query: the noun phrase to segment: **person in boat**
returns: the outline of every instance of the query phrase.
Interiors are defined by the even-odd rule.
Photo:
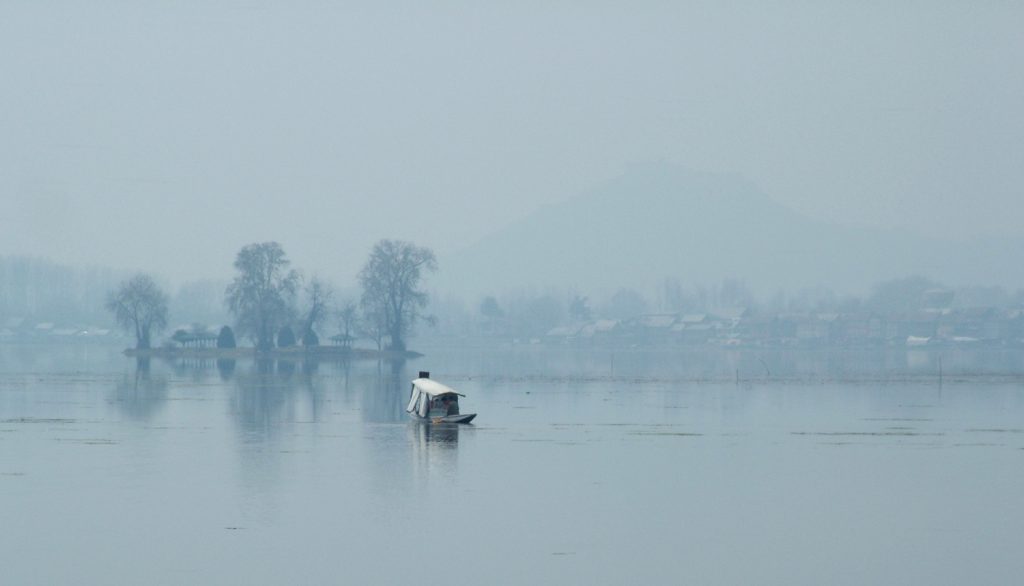
[[[459,414],[458,404],[457,399],[446,395],[442,400],[443,405],[445,412],[447,416],[455,415]]]

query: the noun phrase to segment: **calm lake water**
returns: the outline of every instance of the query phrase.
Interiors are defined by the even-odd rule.
[[[4,584],[447,584],[469,582],[493,584],[1010,584],[1024,573],[1024,387],[1018,353],[709,353],[437,348],[406,364],[205,362],[136,364],[113,349],[93,347],[23,348],[0,345],[0,581]],[[481,414],[471,426],[433,427],[406,421],[408,382],[421,368],[466,393],[461,410]]]

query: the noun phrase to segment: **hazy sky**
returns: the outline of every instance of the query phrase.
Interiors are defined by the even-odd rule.
[[[236,250],[248,241],[279,239],[298,266],[344,281],[352,277],[376,238],[403,237],[446,251],[457,249],[549,202],[568,197],[619,173],[632,162],[662,159],[699,170],[742,174],[778,201],[818,219],[942,234],[1023,236],[1024,204],[1024,2],[852,2],[732,3],[641,2],[367,3],[292,1],[56,2],[3,0],[0,20],[0,254],[32,254],[64,261],[152,269],[174,280],[227,275]]]

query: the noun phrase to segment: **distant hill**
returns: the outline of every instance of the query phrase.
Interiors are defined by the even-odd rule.
[[[824,284],[839,291],[863,292],[878,280],[917,273],[952,284],[999,284],[1016,287],[1023,283],[1024,240],[1013,242],[979,241],[957,242],[954,235],[923,238],[899,232],[846,227],[815,221],[777,203],[740,177],[691,172],[664,164],[640,166],[592,190],[539,210],[467,248],[443,258],[438,287],[469,293],[497,292],[549,286],[572,287],[584,292],[605,291],[624,286],[651,288],[670,275],[685,284],[717,282],[724,278],[741,278],[760,293]]]

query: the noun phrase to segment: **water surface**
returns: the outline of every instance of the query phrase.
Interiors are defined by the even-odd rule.
[[[9,584],[450,583],[454,577],[489,583],[907,584],[1011,583],[1023,572],[1021,528],[1024,518],[1024,388],[1005,359],[990,359],[991,372],[945,357],[949,376],[933,377],[934,357],[871,369],[868,358],[704,357],[668,352],[629,352],[439,349],[406,364],[267,362],[140,363],[99,347],[43,349],[0,347],[0,560]],[[472,426],[432,427],[407,421],[403,412],[409,382],[420,368],[463,391],[462,410],[481,413]]]

